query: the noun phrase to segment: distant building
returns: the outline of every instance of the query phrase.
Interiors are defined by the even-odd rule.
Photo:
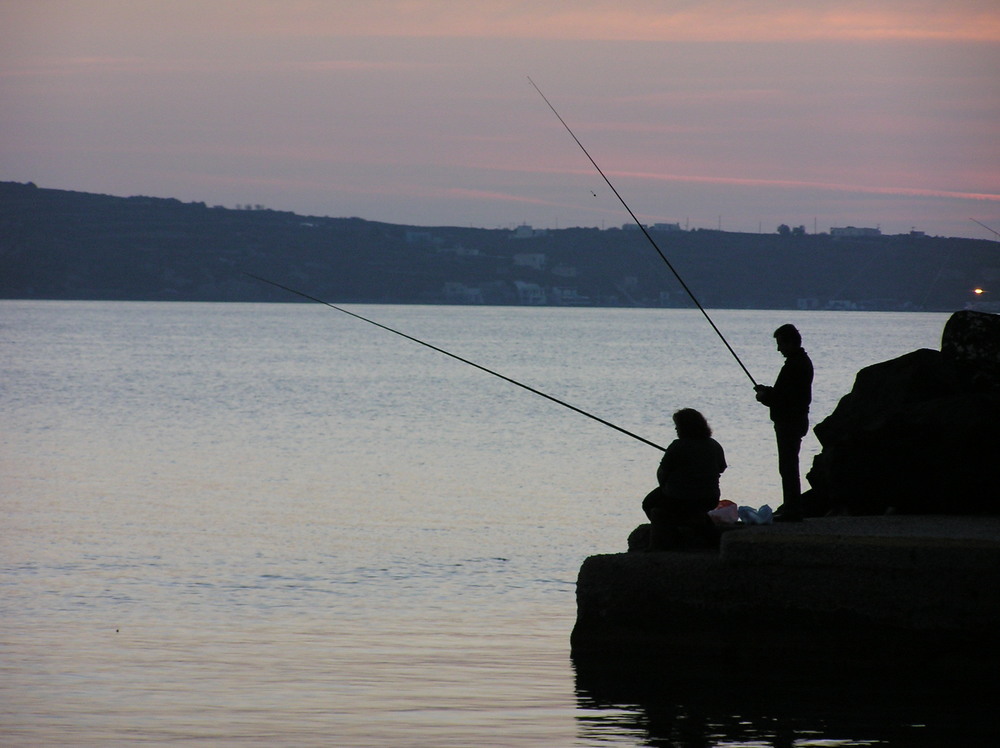
[[[551,290],[552,298],[552,302],[557,305],[580,306],[588,305],[590,301],[589,297],[580,294],[576,288],[553,287]]]
[[[660,232],[677,232],[682,230],[679,223],[656,223],[652,225],[652,230]]]
[[[859,309],[859,305],[855,301],[847,299],[830,299],[825,306],[825,310],[836,311],[855,311]]]
[[[526,305],[545,305],[547,302],[547,297],[544,289],[537,284],[520,281],[514,281],[518,297],[519,303]]]
[[[847,227],[831,227],[830,232],[832,237],[848,238],[867,237],[874,237],[881,236],[881,232],[879,228],[862,228],[849,226]]]
[[[481,251],[477,248],[469,248],[458,245],[459,246],[448,247],[444,247],[438,250],[439,253],[444,254],[452,254],[461,257],[477,257],[482,255]]]
[[[512,237],[514,239],[525,239],[543,236],[547,235],[548,231],[545,229],[541,229],[535,230],[531,225],[523,224],[515,228]]]
[[[513,266],[530,267],[537,270],[543,270],[546,264],[547,256],[542,253],[521,253],[513,255]]]
[[[471,287],[459,282],[446,282],[443,289],[443,293],[445,300],[452,303],[467,304],[484,304],[484,297],[481,289],[477,287]]]

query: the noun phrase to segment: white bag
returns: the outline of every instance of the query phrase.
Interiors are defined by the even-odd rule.
[[[708,512],[708,515],[716,525],[731,525],[736,523],[739,519],[738,508],[734,502],[727,500],[723,500],[718,503],[716,508]]]

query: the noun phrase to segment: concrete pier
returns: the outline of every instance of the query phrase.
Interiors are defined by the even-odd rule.
[[[1000,658],[994,637],[1000,628],[1000,517],[956,516],[821,517],[798,523],[743,527],[724,532],[719,551],[678,551],[598,555],[587,558],[580,570],[577,585],[577,619],[572,636],[573,655],[582,658],[629,652],[642,652],[683,659],[745,657],[751,649],[763,652],[772,664],[778,658],[801,658],[820,653],[877,662],[876,654],[905,657],[919,651],[920,658],[959,656],[965,663],[993,667]]]

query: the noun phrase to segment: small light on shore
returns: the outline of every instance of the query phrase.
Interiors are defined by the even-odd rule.
[[[985,293],[985,290],[979,287],[973,289],[973,293],[977,295],[981,295]]]

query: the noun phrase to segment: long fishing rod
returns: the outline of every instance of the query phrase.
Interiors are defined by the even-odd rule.
[[[353,312],[298,290],[250,273],[243,273],[249,277],[309,300],[318,303],[416,343],[478,369],[585,416],[659,450],[665,452],[666,448],[584,410],[486,367],[424,341]]]
[[[982,227],[986,229],[992,233],[1000,240],[1000,233],[983,223],[971,217],[970,220]]]
[[[699,301],[669,260],[606,175],[549,100],[529,76],[528,80],[545,102],[580,148],[628,213],[692,300],[756,388],[757,382]]]

